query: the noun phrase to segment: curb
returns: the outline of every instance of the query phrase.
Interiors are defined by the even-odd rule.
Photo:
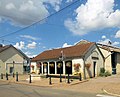
[[[52,87],[52,85],[48,85],[44,86],[43,85],[39,86],[41,85],[32,84],[28,82],[28,83],[16,82],[17,81],[11,82],[3,81],[1,82],[6,82],[6,84],[4,84],[0,85],[0,86],[5,85],[14,84],[25,85],[30,86],[43,87]]]
[[[19,82],[21,81],[15,82],[17,81],[13,81],[9,80],[11,81],[1,80],[2,82],[6,82],[6,84],[15,83],[13,84],[18,84],[31,86],[44,87],[54,87],[53,83],[52,85],[48,85],[50,84],[47,85],[40,85],[34,84],[27,82],[29,83]],[[69,84],[66,83],[67,86],[71,86],[79,84],[90,81],[88,80],[83,80],[83,81],[71,83]]]
[[[30,86],[43,87],[52,87],[52,85],[50,86],[44,86],[40,85],[42,86],[33,84],[26,83],[14,82],[11,83],[17,84],[21,85],[19,84],[24,85]]]
[[[83,81],[78,82],[74,83],[69,84],[71,85],[76,85],[81,83],[88,82],[90,80],[85,80]]]
[[[118,94],[111,93],[104,89],[101,90],[107,94],[115,96],[120,97],[120,95]]]

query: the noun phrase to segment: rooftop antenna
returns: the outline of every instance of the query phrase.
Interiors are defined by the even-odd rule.
[[[110,41],[108,41],[108,44],[111,45],[113,43]]]

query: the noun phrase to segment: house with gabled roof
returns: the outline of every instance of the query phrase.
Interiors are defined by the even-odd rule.
[[[105,62],[104,66],[105,70],[110,72],[112,74],[120,74],[120,48],[118,47],[113,46],[109,45],[101,44],[99,43],[97,44],[101,51],[104,57],[104,62],[105,60],[104,64]]]
[[[0,45],[0,75],[1,73],[5,74],[7,72],[9,74],[15,73],[18,72],[19,74],[23,74],[23,73],[27,72],[28,63],[30,62],[29,58],[21,51],[15,48],[14,46],[10,45],[5,45],[7,46]]]
[[[49,50],[47,50],[41,53],[35,57],[31,60],[31,73],[49,74],[60,74],[60,73],[64,75],[69,73],[73,75],[81,73],[83,78],[90,77],[96,77],[100,72],[100,67],[101,69],[104,65],[104,60],[103,56],[98,47],[96,44],[97,43],[89,42],[82,42],[78,44],[73,46],[62,48],[55,49]]]

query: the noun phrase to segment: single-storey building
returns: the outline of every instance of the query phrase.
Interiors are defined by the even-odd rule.
[[[30,61],[28,57],[22,52],[14,47],[15,46],[9,45],[5,45],[7,46],[0,45],[0,75],[1,73],[5,74],[7,72],[9,74],[19,72],[17,73],[22,74],[26,72],[27,72],[27,68],[28,64]]]
[[[104,66],[105,70],[110,72],[110,73],[114,74],[118,73],[116,74],[120,74],[120,48],[116,47],[110,45],[98,44],[98,46],[100,49],[104,57],[105,65]]]
[[[32,59],[31,62],[31,73],[52,74],[68,74],[68,73],[73,75],[81,73],[83,78],[90,77],[94,77],[100,74],[100,68],[103,68],[104,64],[104,60],[103,56],[98,47],[96,44],[97,43],[89,42],[85,42],[83,41],[78,44],[73,46],[72,46],[64,48],[53,49],[51,50],[47,50],[41,53],[37,56]]]

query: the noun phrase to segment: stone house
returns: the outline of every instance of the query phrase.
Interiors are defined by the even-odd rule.
[[[31,60],[31,73],[52,74],[60,74],[60,73],[64,75],[69,73],[70,74],[75,75],[81,73],[83,78],[90,77],[94,77],[98,76],[100,72],[100,67],[101,69],[104,65],[104,60],[103,56],[98,47],[96,44],[97,43],[89,42],[82,42],[76,45],[64,48],[55,49],[49,50],[47,50],[41,53],[35,57]]]
[[[14,71],[14,73],[19,72],[17,73],[22,74],[26,72],[27,72],[27,68],[28,64],[30,61],[28,57],[22,52],[14,47],[15,46],[9,45],[5,45],[7,46],[0,45],[0,75],[1,73],[5,74],[7,72],[9,74],[13,73]]]
[[[110,72],[110,73],[114,74],[118,73],[116,74],[120,74],[120,48],[108,45],[98,44],[97,44],[101,51],[104,57],[105,64],[104,65],[105,70]]]

